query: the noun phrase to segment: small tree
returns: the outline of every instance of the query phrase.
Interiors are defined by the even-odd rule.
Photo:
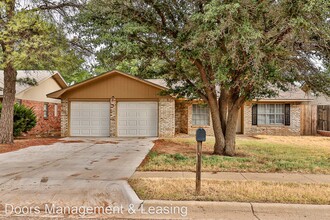
[[[20,136],[23,132],[27,132],[31,130],[32,128],[36,126],[37,120],[37,118],[32,108],[27,108],[27,107],[23,105],[15,104],[14,107],[14,114],[13,133],[14,137]],[[0,111],[1,113],[2,106],[0,103]],[[0,113],[0,117],[1,119],[1,115]]]
[[[213,0],[192,0],[178,1],[166,0],[162,1],[154,0],[91,0],[88,7],[78,18],[81,37],[98,49],[96,54],[102,65],[113,67],[121,63],[128,63],[132,60],[140,60],[139,64],[135,66],[142,75],[156,65],[158,76],[164,78],[172,88],[172,92],[178,95],[201,98],[209,105],[215,138],[214,154],[235,155],[236,122],[239,110],[245,101],[260,97],[275,95],[278,90],[286,90],[293,84],[308,84],[311,89],[330,94],[330,78],[329,73],[319,70],[312,59],[320,60],[324,66],[329,64],[330,52],[330,27],[329,16],[330,0],[312,0],[298,1],[280,0],[276,1],[234,0],[227,1]]]

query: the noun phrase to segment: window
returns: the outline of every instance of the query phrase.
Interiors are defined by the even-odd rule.
[[[21,99],[17,99],[16,102],[18,105],[22,105],[22,100]]]
[[[257,107],[257,124],[260,125],[280,125],[285,124],[285,105],[283,104],[258,104]]]
[[[205,105],[193,104],[192,122],[193,125],[210,125],[210,112],[208,106]]]
[[[49,114],[48,110],[48,106],[49,108],[48,103],[44,103],[44,119],[48,119],[48,112]]]
[[[58,115],[58,106],[56,103],[54,106],[54,116],[57,117]]]

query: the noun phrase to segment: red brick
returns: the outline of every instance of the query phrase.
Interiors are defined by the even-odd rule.
[[[48,117],[46,120],[44,117],[44,104],[45,102],[32,101],[28,100],[22,100],[22,105],[29,107],[32,107],[37,117],[37,124],[32,130],[27,133],[30,135],[48,135],[57,134],[60,132],[61,128],[61,104],[57,103],[58,107],[57,116],[55,117],[54,107],[56,103],[48,103]]]

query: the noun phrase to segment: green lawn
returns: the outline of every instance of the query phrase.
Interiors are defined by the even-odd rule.
[[[237,137],[237,156],[233,157],[212,155],[214,138],[208,137],[207,142],[204,143],[203,148],[202,170],[215,172],[222,171],[247,172],[289,172],[330,174],[330,137],[295,137],[265,136],[258,136],[256,137]],[[140,171],[194,171],[196,162],[195,147],[196,143],[193,137],[189,138],[177,138],[158,140],[146,159],[139,168]]]

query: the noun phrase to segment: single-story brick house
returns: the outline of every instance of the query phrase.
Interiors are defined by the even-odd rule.
[[[16,93],[15,97],[17,103],[24,105],[28,107],[32,107],[37,117],[37,124],[28,134],[35,135],[44,135],[55,134],[60,132],[61,116],[61,101],[57,99],[48,98],[46,94],[68,87],[65,81],[59,73],[55,71],[35,70],[18,70],[17,73],[17,79],[34,79],[35,85],[22,84],[19,80],[16,84]],[[3,71],[0,71],[0,102],[2,102],[3,97],[4,75]]]
[[[122,72],[114,70],[52,93],[48,94],[48,98],[61,99],[62,107],[61,136],[99,136],[122,137],[173,136],[177,133],[194,134],[197,127],[204,127],[209,135],[213,134],[209,108],[198,101],[189,101],[169,96],[162,96],[160,91],[167,90],[163,80],[144,80]],[[303,106],[308,105],[315,100],[299,89],[295,89],[288,92],[282,92],[277,98],[260,100],[246,103],[240,111],[240,116],[237,123],[237,133],[248,134],[302,135]]]

